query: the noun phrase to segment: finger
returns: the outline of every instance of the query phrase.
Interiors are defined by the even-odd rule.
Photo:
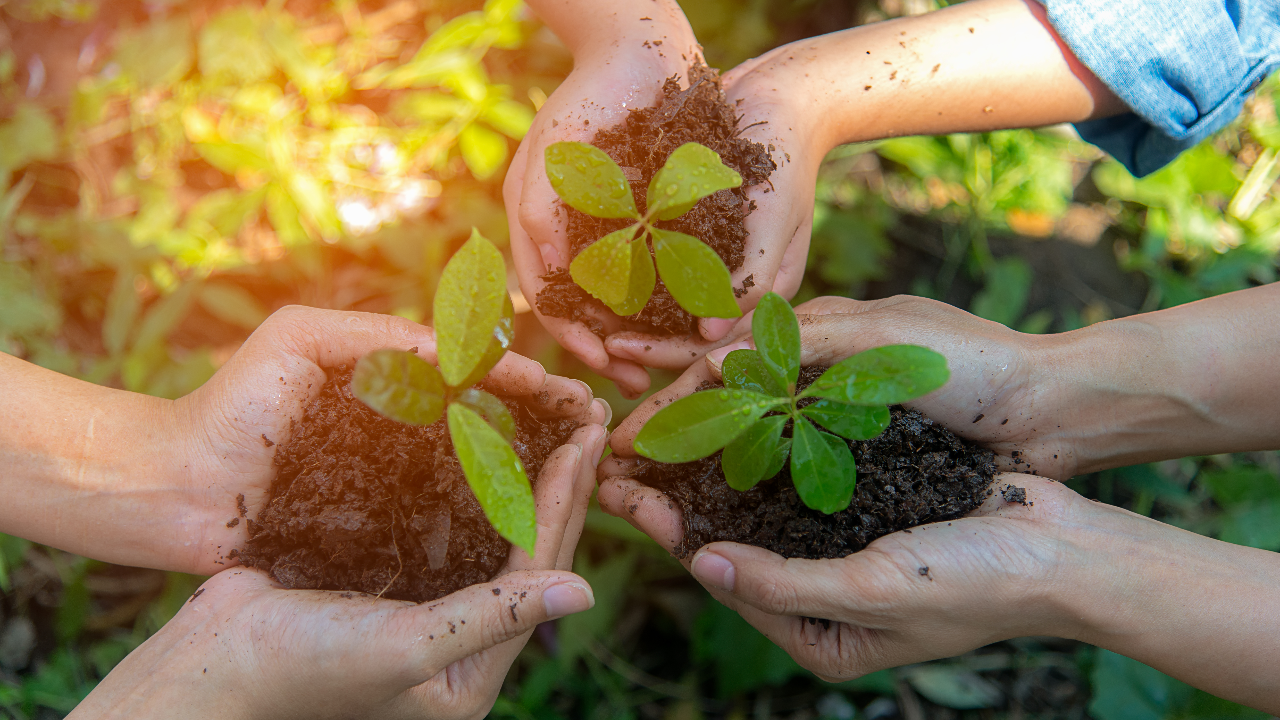
[[[623,396],[628,399],[635,399],[641,396],[650,387],[651,379],[647,369],[639,364],[623,359],[611,357],[608,364],[604,368],[596,369],[598,374],[614,382]]]
[[[559,555],[556,564],[557,569],[567,570],[572,568],[576,547],[582,534],[591,498],[596,488],[596,471],[607,442],[607,430],[599,426],[581,429],[583,436],[579,441],[583,448],[583,460],[579,465],[574,488],[573,503],[568,520],[565,524],[564,536],[561,542]]]
[[[593,396],[591,388],[583,381],[547,373],[540,363],[509,352],[482,383],[486,388],[500,392],[506,395],[519,397],[537,415],[545,417],[584,417],[592,412]]]
[[[278,366],[269,363],[284,363],[285,370],[299,370],[306,366],[317,369],[352,363],[370,352],[385,348],[409,349],[416,347],[419,355],[429,362],[436,362],[435,334],[431,328],[391,315],[318,309],[302,306],[287,306],[272,314],[250,337],[227,364],[259,369],[270,374]],[[311,371],[304,371],[300,375],[311,375]]]
[[[597,496],[600,506],[606,513],[625,519],[633,526],[653,539],[670,553],[674,553],[683,538],[683,518],[679,507],[660,491],[642,484],[630,478],[620,477],[609,477],[601,483]]]
[[[750,322],[739,319],[734,322],[729,333],[721,339],[711,342],[698,335],[675,337],[657,337],[643,333],[627,331],[610,334],[605,340],[605,348],[612,356],[634,361],[646,366],[671,370],[683,370],[702,356],[727,342],[729,338],[740,332],[749,331]]]
[[[704,363],[698,363],[691,366],[674,382],[645,400],[612,432],[610,446],[614,452],[626,457],[634,457],[636,453],[632,446],[635,436],[646,421],[659,410],[677,399],[693,393],[701,383],[712,379]]]
[[[996,475],[991,484],[992,492],[979,508],[970,513],[967,517],[995,517],[1036,521],[1062,517],[1067,514],[1070,504],[1081,499],[1079,495],[1063,484],[1048,478],[1016,472],[1004,472]]]

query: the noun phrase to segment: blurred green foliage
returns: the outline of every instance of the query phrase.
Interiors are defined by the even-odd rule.
[[[30,50],[0,49],[0,350],[86,380],[171,397],[201,384],[269,312],[288,302],[427,318],[440,267],[474,224],[501,246],[507,236],[499,184],[505,164],[537,107],[571,67],[568,57],[513,1],[439,0],[94,3],[71,0],[7,0],[0,15],[10,32],[48,33],[38,74]],[[1057,332],[1275,280],[1280,246],[1280,79],[1271,77],[1232,126],[1159,172],[1140,180],[1061,129],[899,139],[834,151],[821,174],[807,277],[798,300],[824,293],[867,299],[908,291],[941,299],[1026,332]],[[913,698],[938,717],[1019,717],[1204,718],[1256,716],[1115,654],[1051,639],[1011,640],[956,659],[880,673],[837,686],[823,685],[694,583],[682,567],[625,522],[592,509],[576,567],[596,588],[597,608],[540,629],[513,669],[492,716],[522,718],[867,717]],[[0,646],[33,626],[38,639],[18,668],[0,663],[0,718],[56,717],[66,713],[105,673],[175,612],[198,579],[106,566],[0,535]],[[1229,542],[1280,551],[1280,455],[1259,453],[1173,461],[1106,471],[1071,482],[1082,493]],[[728,67],[779,42],[936,5],[926,0],[798,0],[782,3],[701,0],[684,4],[713,64]],[[516,343],[551,369],[583,377],[612,402],[618,419],[632,406],[524,321]],[[142,590],[111,596],[122,576]],[[61,46],[70,64],[52,61]]]

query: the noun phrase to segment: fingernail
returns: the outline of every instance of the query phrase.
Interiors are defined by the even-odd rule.
[[[544,592],[543,597],[545,609],[549,619],[554,619],[591,609],[595,603],[594,597],[590,587],[574,581],[548,587]]]
[[[715,341],[724,337],[734,326],[738,321],[737,319],[723,318],[703,318],[700,323],[700,331],[704,338],[709,341]]]
[[[729,560],[715,553],[705,552],[696,556],[692,564],[692,571],[696,578],[705,583],[732,593],[735,579],[733,565]]]
[[[559,251],[554,245],[548,244],[539,244],[539,249],[544,265],[553,269],[562,267],[561,256]]]
[[[588,397],[593,397],[593,391],[589,384],[579,379],[573,379],[573,381],[580,385]]]
[[[711,351],[706,356],[707,361],[717,370],[722,367],[724,360],[730,352],[751,348],[751,340],[742,340]]]
[[[605,414],[605,418],[600,424],[606,427],[608,427],[613,417],[613,412],[611,407],[607,401],[602,398],[595,398],[595,402],[600,403],[603,407]]]

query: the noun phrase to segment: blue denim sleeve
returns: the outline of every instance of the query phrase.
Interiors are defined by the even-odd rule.
[[[1080,60],[1133,111],[1119,116],[1080,123],[1076,126],[1083,138],[1105,150],[1138,176],[1150,174],[1231,122],[1239,113],[1248,94],[1280,63],[1280,0],[1039,0],[1046,8],[1052,26]]]

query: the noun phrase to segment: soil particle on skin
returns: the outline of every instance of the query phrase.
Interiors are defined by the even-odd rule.
[[[1002,492],[1003,499],[1008,503],[1017,503],[1025,506],[1028,505],[1026,492],[1025,488],[1010,485],[1006,485]]]
[[[742,138],[735,109],[726,102],[718,71],[699,64],[688,69],[689,88],[682,91],[677,77],[667,78],[655,106],[631,110],[622,125],[598,131],[591,141],[622,167],[632,188],[638,210],[643,214],[648,183],[675,149],[688,142],[697,142],[717,152],[724,163],[744,177],[742,187],[721,191],[700,201],[693,209],[678,218],[658,223],[659,227],[693,235],[713,248],[732,272],[742,267],[746,239],[745,218],[755,207],[747,198],[749,188],[766,182],[777,166],[764,145]],[[597,317],[610,311],[574,283],[567,268],[550,268],[542,278],[547,284],[535,300],[540,313],[583,323],[596,335],[605,336],[604,324]],[[696,319],[679,306],[659,278],[649,303],[638,314],[628,317],[628,328],[666,336],[693,334],[696,330]],[[628,226],[629,220],[594,218],[565,205],[571,259],[602,236]]]
[[[493,577],[507,559],[510,545],[491,527],[463,475],[443,420],[426,427],[405,425],[383,417],[355,398],[350,389],[351,367],[342,367],[330,372],[331,378],[276,452],[277,473],[265,508],[256,519],[247,519],[249,541],[239,554],[242,563],[268,571],[286,587],[357,591],[424,603]],[[518,425],[514,448],[531,479],[536,478],[546,457],[569,437],[578,424],[565,418],[535,418],[525,406],[503,398]]]
[[[675,465],[645,461],[633,477],[664,492],[683,512],[684,537],[674,552],[683,559],[709,542],[734,541],[765,548],[786,557],[817,559],[844,557],[865,547],[879,537],[922,524],[958,518],[978,508],[992,492],[990,488],[995,469],[993,453],[962,440],[918,412],[894,406],[890,425],[882,435],[869,441],[849,441],[858,469],[857,487],[849,508],[828,516],[805,506],[796,492],[787,466],[776,476],[745,492],[735,491],[726,484],[717,454],[702,460]],[[815,380],[825,368],[803,368],[798,386],[802,389]]]

